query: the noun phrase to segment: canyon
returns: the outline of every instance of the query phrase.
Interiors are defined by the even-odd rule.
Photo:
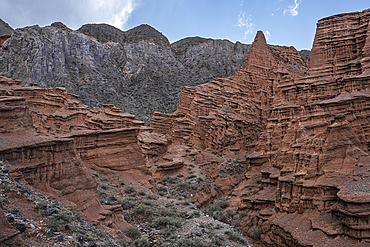
[[[324,18],[318,21],[314,43],[308,59],[293,47],[267,45],[263,32],[258,31],[252,46],[242,49],[242,44],[235,44],[246,56],[243,67],[236,70],[230,69],[231,76],[209,79],[207,83],[184,86],[177,108],[173,113],[154,112],[148,127],[145,122],[111,104],[103,104],[99,107],[90,108],[79,101],[84,95],[76,95],[61,87],[47,88],[56,85],[40,84],[29,74],[22,74],[23,67],[8,69],[10,78],[20,76],[23,81],[0,76],[0,158],[14,180],[58,200],[67,207],[77,207],[92,224],[108,231],[126,231],[129,217],[120,206],[104,203],[99,192],[96,171],[110,171],[110,183],[124,176],[129,176],[143,187],[158,195],[165,189],[166,193],[185,198],[213,218],[232,224],[237,220],[239,228],[252,244],[260,246],[368,246],[370,242],[370,154],[369,101],[370,95],[370,9],[359,12],[342,14]],[[34,32],[34,37],[53,35],[78,37],[77,43],[93,45],[97,61],[107,61],[118,59],[119,50],[136,44],[154,46],[185,57],[189,55],[189,46],[205,49],[202,45],[222,42],[197,38],[185,39],[169,46],[168,40],[148,26],[142,26],[124,33],[112,28],[109,36],[102,35],[105,25],[88,25],[81,27],[82,34],[72,31],[60,23],[47,28],[33,27],[15,30],[4,38],[0,56],[14,56],[15,50],[12,43],[20,40],[19,36]],[[0,241],[19,233],[9,224],[1,208],[0,225],[6,229],[0,236]],[[227,200],[227,206],[217,211],[210,208],[223,200]],[[142,43],[142,34],[151,33],[150,43]],[[0,63],[0,68],[10,68],[19,62]],[[171,180],[177,180],[176,189],[171,191]],[[48,75],[40,70],[41,78]],[[57,73],[54,68],[49,73]]]

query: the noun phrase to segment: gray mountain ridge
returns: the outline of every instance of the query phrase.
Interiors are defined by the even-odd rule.
[[[165,36],[151,26],[144,24],[127,31],[123,31],[107,24],[87,24],[75,31],[68,28],[62,23],[57,22],[45,27],[33,26],[16,29],[0,50],[0,75],[19,79],[28,86],[36,83],[43,88],[56,87],[65,87],[68,92],[79,95],[80,101],[90,107],[102,106],[102,104],[113,104],[124,111],[134,115],[148,124],[154,111],[169,113],[175,111],[180,99],[182,88],[186,86],[196,86],[207,82],[216,77],[225,77],[233,75],[244,64],[246,56],[250,50],[250,46],[239,42],[233,43],[227,40],[208,39],[197,37],[186,38],[171,44]]]
[[[14,29],[12,27],[11,28],[9,24],[5,22],[1,19],[0,20],[0,36],[5,35],[11,35],[13,33]]]

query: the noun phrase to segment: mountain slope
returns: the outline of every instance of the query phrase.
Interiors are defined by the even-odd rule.
[[[13,32],[14,31],[13,28],[10,27],[9,24],[0,19],[0,36],[5,35],[11,35]]]
[[[82,102],[90,107],[100,106],[104,104],[113,104],[125,111],[135,115],[148,124],[154,111],[167,112],[173,112],[178,104],[183,86],[189,85],[193,86],[205,83],[215,77],[231,76],[243,65],[250,46],[239,43],[234,44],[225,40],[214,40],[208,39],[203,42],[186,42],[190,40],[198,40],[199,38],[189,38],[170,45],[166,37],[153,28],[147,25],[141,25],[125,32],[105,24],[89,24],[82,26],[77,32],[66,28],[32,26],[15,30],[12,36],[0,51],[0,74],[22,80],[29,85],[36,83],[42,87],[54,87],[61,86],[66,88],[68,92],[79,95]]]

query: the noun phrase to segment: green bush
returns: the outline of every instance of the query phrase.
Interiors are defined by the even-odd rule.
[[[198,177],[194,174],[189,174],[191,175],[187,175],[186,178],[187,179],[192,179]]]
[[[57,228],[65,222],[60,216],[59,214],[54,214],[50,216],[49,215],[47,223],[48,227],[53,227]]]
[[[154,207],[156,205],[150,200],[143,200],[142,203],[146,205]]]
[[[217,235],[213,235],[211,238],[212,244],[216,245],[217,246],[221,246],[225,240],[224,237]]]
[[[260,239],[262,231],[262,230],[261,226],[257,226],[253,227],[250,231],[250,235],[252,238],[257,240]]]
[[[161,192],[167,192],[167,188],[165,186],[161,185],[158,187],[158,191]]]
[[[146,191],[143,189],[142,189],[138,191],[138,195],[143,196],[147,195],[146,194]]]
[[[171,184],[175,184],[179,182],[181,179],[177,178],[179,177],[171,176],[166,176],[162,178],[162,182],[166,184],[167,183]]]
[[[108,188],[107,184],[100,184],[100,188],[104,190],[107,190]]]
[[[189,184],[187,182],[183,181],[179,182],[178,184],[176,184],[174,189],[177,191],[185,190],[185,189],[189,188]]]
[[[240,211],[239,214],[239,218],[241,219],[249,215],[251,213],[248,211]]]
[[[179,216],[183,218],[186,218],[188,216],[187,213],[188,212],[180,212]]]
[[[133,209],[133,213],[137,214],[138,215],[149,216],[153,216],[154,214],[154,213],[153,209],[149,206],[142,204],[138,206]]]
[[[185,239],[180,239],[177,244],[177,246],[182,247],[203,247],[204,245],[200,239],[193,239],[183,238]]]
[[[130,226],[126,228],[125,231],[126,235],[131,238],[135,239],[139,239],[137,238],[141,237],[141,233],[140,232],[136,227]]]
[[[218,200],[217,200],[208,206],[207,205],[206,211],[209,215],[213,215],[213,212],[216,211],[221,211],[227,207],[229,206],[229,201],[228,203],[227,198],[222,198]]]
[[[232,230],[228,230],[230,231],[225,231],[225,234],[228,235],[229,240],[230,240],[238,242],[242,244],[247,244],[247,242],[241,234]]]
[[[173,210],[169,210],[166,208],[161,208],[159,211],[159,215],[162,216],[173,217],[175,214],[171,211]]]
[[[226,214],[222,211],[214,211],[212,217],[217,220],[224,222],[226,222],[227,216],[226,218]]]
[[[127,186],[124,188],[124,192],[128,194],[135,193],[136,191],[135,187],[131,186]]]
[[[145,197],[149,200],[154,200],[158,199],[158,196],[154,194],[150,194]]]
[[[133,207],[137,204],[135,200],[135,198],[131,197],[126,197],[122,199],[120,199],[116,202],[121,205],[123,210],[127,210]]]
[[[150,243],[146,237],[141,237],[143,238],[137,239],[134,243],[134,245],[137,247],[150,247]]]
[[[174,219],[170,217],[158,217],[153,221],[152,226],[155,227],[181,227],[181,222],[178,220]]]
[[[36,203],[35,208],[36,209],[46,209],[47,207],[47,203],[44,201],[40,201]]]

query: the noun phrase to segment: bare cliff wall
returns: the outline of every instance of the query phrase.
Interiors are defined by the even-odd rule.
[[[81,102],[91,107],[100,107],[104,104],[112,104],[148,123],[154,111],[171,112],[175,110],[179,100],[182,88],[188,85],[192,86],[202,84],[215,77],[231,76],[243,65],[250,46],[238,42],[234,44],[226,40],[219,40],[205,39],[197,37],[184,39],[170,45],[166,37],[153,28],[147,25],[142,25],[126,32],[105,24],[93,24],[85,25],[77,31],[73,31],[62,25],[54,25],[45,27],[33,26],[16,29],[0,50],[0,75],[19,79],[28,85],[35,83],[44,88],[65,87],[68,93],[79,95]]]
[[[233,76],[228,78],[215,79],[204,85],[184,88],[177,111],[172,114],[155,113],[150,124],[157,132],[170,134],[176,141],[202,148],[208,148],[223,155],[246,154],[244,178],[233,191],[231,200],[233,209],[250,212],[252,216],[241,219],[241,227],[248,235],[255,236],[259,233],[264,244],[268,246],[335,246],[368,244],[369,232],[368,190],[370,161],[369,156],[369,136],[368,125],[370,72],[369,74],[370,11],[366,11],[333,16],[319,20],[309,66],[292,47],[267,47],[262,33],[258,33],[245,62],[244,67]]]

